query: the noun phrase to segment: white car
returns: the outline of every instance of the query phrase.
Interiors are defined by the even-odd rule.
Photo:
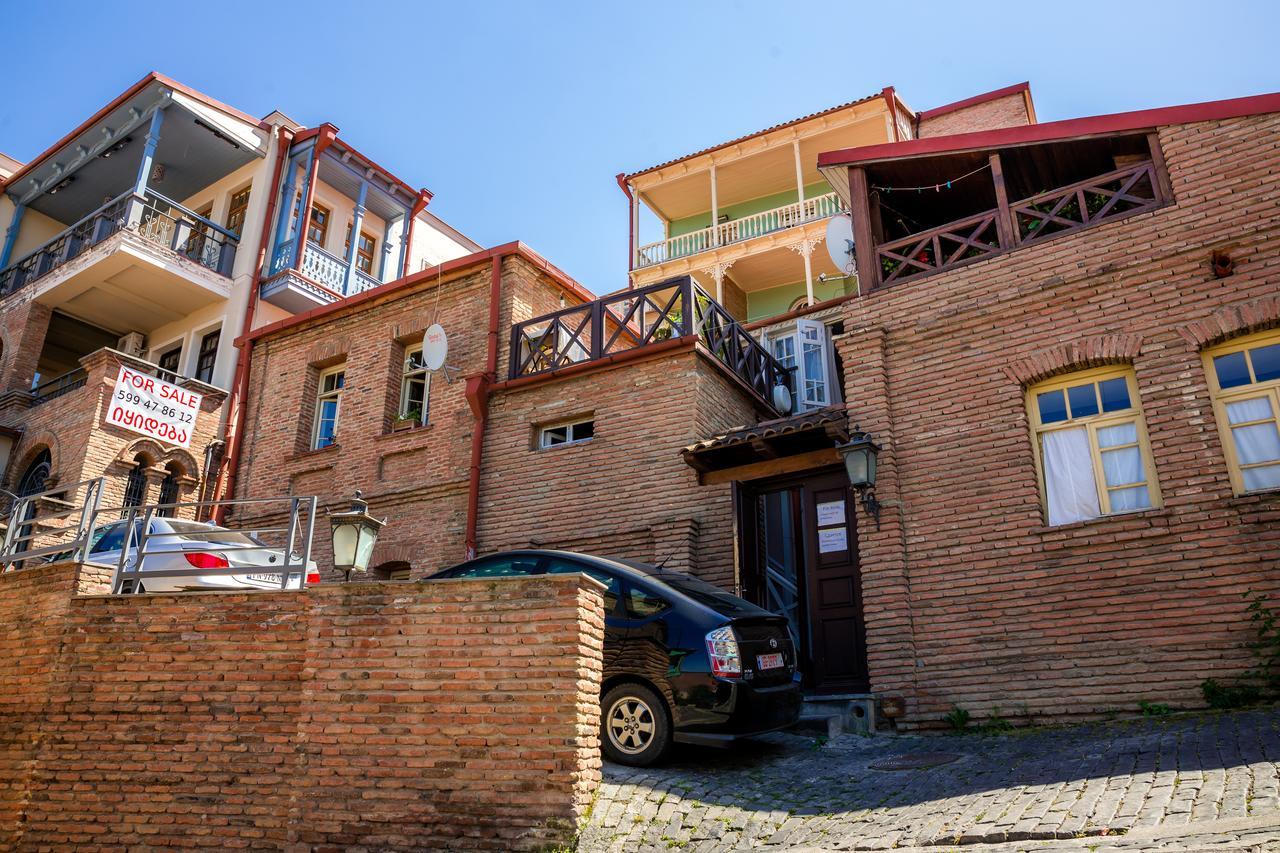
[[[152,518],[139,579],[127,578],[121,591],[160,593],[203,590],[261,590],[282,589],[281,567],[285,561],[284,551],[268,545],[251,533],[229,529],[206,523],[163,517]],[[114,567],[118,567],[128,531],[126,521],[118,521],[96,529],[87,562]],[[316,563],[308,560],[305,583],[319,583],[320,577]],[[135,566],[138,538],[136,534],[125,563],[131,571]],[[194,569],[224,570],[243,568],[245,573],[214,572],[208,575],[186,574]],[[293,570],[286,589],[301,589],[301,572]],[[292,561],[297,564],[301,558],[295,554]],[[177,576],[166,572],[184,572]]]

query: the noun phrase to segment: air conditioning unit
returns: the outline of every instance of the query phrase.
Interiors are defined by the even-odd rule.
[[[134,331],[121,337],[119,337],[116,349],[128,355],[136,357],[143,357],[146,345],[146,337],[143,333]]]

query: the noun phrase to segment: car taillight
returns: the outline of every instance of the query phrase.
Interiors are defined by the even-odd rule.
[[[737,639],[731,627],[725,626],[714,630],[706,635],[706,644],[713,675],[720,677],[738,676],[742,674],[741,656]]]
[[[225,556],[219,554],[200,552],[188,552],[184,554],[187,562],[195,568],[206,569],[213,569],[228,568],[229,564]]]
[[[319,584],[321,579],[319,571],[309,571],[306,576],[306,584]]]

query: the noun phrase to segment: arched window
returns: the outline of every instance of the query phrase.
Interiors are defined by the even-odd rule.
[[[179,502],[179,478],[182,474],[182,469],[175,463],[169,463],[166,467],[166,475],[160,484],[158,502],[162,505],[173,504]],[[176,515],[176,508],[163,506],[157,511],[160,516],[171,517]]]
[[[149,465],[149,460],[144,454],[138,454],[134,460],[134,466],[130,471],[127,477],[123,502],[123,506],[128,507],[142,506],[145,502],[147,490],[146,469]]]
[[[25,497],[43,492],[51,470],[51,453],[46,447],[37,454],[24,472],[18,484],[16,493],[18,497]],[[24,510],[22,519],[23,523],[18,532],[18,541],[15,545],[17,550],[28,550],[33,544],[26,538],[31,536],[35,526],[29,522],[33,521],[37,512],[37,506],[33,501]]]
[[[372,578],[379,580],[387,580],[406,581],[411,579],[411,567],[408,562],[400,561],[391,561],[372,568],[369,573]]]
[[[1280,489],[1280,329],[1233,340],[1205,352],[1204,358],[1220,434],[1222,438],[1233,488],[1237,494]]]

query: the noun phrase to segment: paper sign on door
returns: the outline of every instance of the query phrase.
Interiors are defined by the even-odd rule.
[[[842,526],[837,528],[818,530],[819,553],[832,553],[846,551],[848,548],[846,527]]]
[[[817,525],[821,527],[836,524],[840,524],[844,523],[846,519],[845,510],[845,502],[841,500],[840,501],[826,502],[817,504]]]

